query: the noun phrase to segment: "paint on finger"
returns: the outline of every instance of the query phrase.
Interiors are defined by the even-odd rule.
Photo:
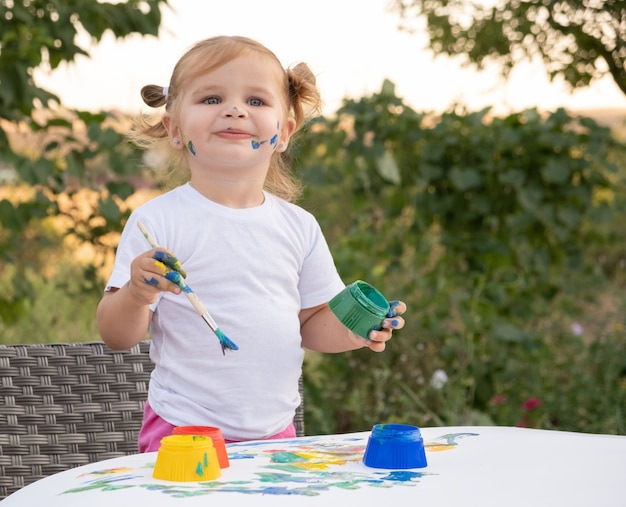
[[[183,277],[187,277],[187,273],[183,270],[180,261],[176,257],[165,251],[157,250],[153,256],[154,259],[161,262],[171,269],[172,269],[180,273]]]
[[[162,262],[158,260],[155,260],[154,266],[161,270],[163,276],[165,276],[168,271],[168,269],[166,265]]]
[[[398,315],[397,310],[397,306],[399,306],[400,302],[401,301],[395,300],[390,302],[389,303],[390,307],[389,311],[387,315],[388,318],[392,318]]]
[[[167,280],[173,283],[178,286],[180,286],[182,277],[181,276],[178,272],[174,271],[167,271],[164,275]]]
[[[145,277],[143,277],[144,282],[149,285],[157,287],[159,283],[157,279],[153,277],[149,279]]]

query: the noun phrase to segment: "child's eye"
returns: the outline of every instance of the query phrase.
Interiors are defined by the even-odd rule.
[[[221,99],[220,98],[215,96],[210,96],[212,97],[207,97],[201,101],[205,104],[209,104],[213,105],[221,103]]]
[[[264,105],[264,101],[262,99],[256,98],[251,98],[248,100],[248,104],[256,107]]]

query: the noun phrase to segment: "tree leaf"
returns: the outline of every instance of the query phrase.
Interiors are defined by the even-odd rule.
[[[378,173],[384,180],[397,185],[401,184],[401,177],[399,168],[394,157],[389,151],[385,151],[385,153],[380,157],[376,159],[376,165]]]

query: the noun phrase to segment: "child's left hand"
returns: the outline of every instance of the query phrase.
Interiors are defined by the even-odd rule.
[[[390,309],[388,314],[382,325],[382,329],[371,331],[368,336],[367,345],[372,351],[381,352],[385,350],[386,342],[390,340],[394,329],[401,329],[405,326],[405,321],[400,315],[405,313],[407,308],[405,303],[401,301],[392,301],[390,304]]]

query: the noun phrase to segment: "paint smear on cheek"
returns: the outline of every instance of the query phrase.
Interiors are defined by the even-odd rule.
[[[269,145],[273,148],[271,149],[276,149],[279,133],[275,133],[269,141],[268,140],[259,141],[253,140],[251,141],[251,145],[253,150],[258,150],[262,145],[267,143],[269,142]],[[277,122],[277,130],[280,130],[280,122]]]
[[[274,150],[276,149],[278,145],[278,141],[280,130],[280,121],[277,121],[276,127],[277,131],[277,133],[271,138],[270,143],[270,144]]]
[[[251,144],[253,150],[257,150],[264,144],[268,143],[267,139],[263,141],[257,141],[253,140],[252,139]],[[276,149],[278,138],[278,134],[276,134],[269,140],[269,145],[273,148],[271,149]]]
[[[195,157],[196,155],[196,151],[192,141],[188,141],[186,145],[190,153]]]

